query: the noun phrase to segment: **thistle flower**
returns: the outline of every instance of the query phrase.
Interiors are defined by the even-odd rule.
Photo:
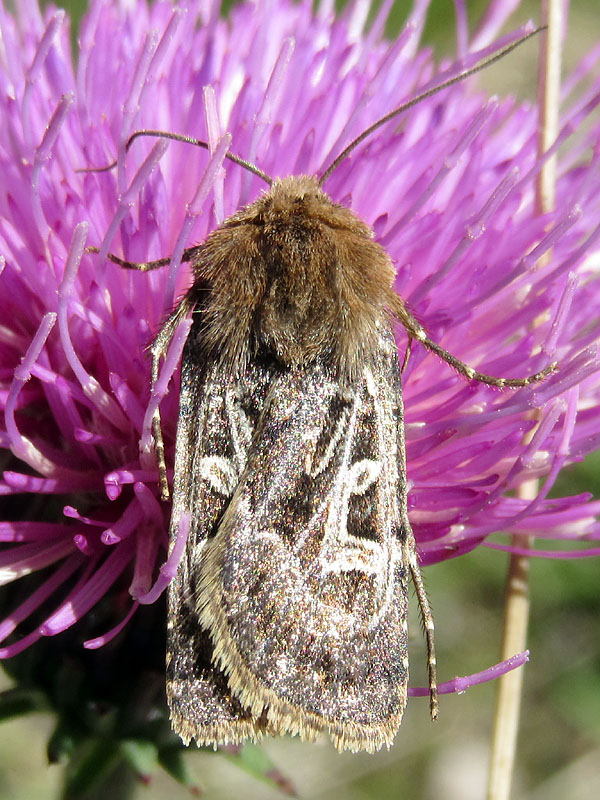
[[[176,569],[180,546],[167,558],[168,505],[160,502],[149,421],[160,400],[168,464],[172,464],[177,408],[176,382],[183,329],[165,364],[157,394],[151,398],[147,346],[173,301],[191,281],[181,253],[260,191],[259,180],[222,160],[227,147],[273,176],[317,172],[356,135],[402,101],[476,61],[473,53],[492,54],[522,30],[494,42],[507,13],[496,2],[461,62],[436,67],[429,52],[418,47],[428,2],[417,3],[400,38],[390,45],[381,38],[389,3],[365,34],[366,3],[356,2],[340,20],[329,3],[258,2],[239,6],[223,21],[216,3],[128,5],[111,0],[93,0],[80,32],[76,66],[70,52],[68,21],[62,11],[39,12],[34,2],[19,5],[13,17],[1,6],[0,247],[3,270],[0,280],[0,403],[4,413],[0,437],[6,466],[0,486],[11,521],[0,523],[0,580],[6,585],[0,654],[6,660],[52,636],[59,650],[62,636],[79,621],[79,647],[99,648],[136,623],[140,607],[155,604]],[[410,515],[424,565],[466,553],[498,531],[559,541],[568,554],[597,553],[596,547],[572,551],[570,545],[597,539],[599,504],[584,496],[547,499],[559,470],[600,445],[600,376],[594,343],[600,334],[599,238],[600,125],[589,117],[600,102],[599,82],[580,88],[600,54],[596,50],[574,71],[564,87],[561,135],[549,155],[559,153],[557,211],[537,216],[534,206],[534,180],[543,163],[536,156],[536,107],[484,96],[470,81],[453,86],[382,129],[336,170],[325,187],[336,201],[350,205],[372,228],[397,265],[397,288],[433,338],[464,361],[496,376],[524,377],[557,360],[559,371],[539,385],[503,392],[465,381],[416,344],[404,374]],[[130,134],[143,127],[175,131],[208,140],[212,154],[177,143],[124,147]],[[109,251],[135,262],[173,254],[170,269],[140,276],[120,269],[103,258]],[[510,491],[533,477],[544,479],[534,501],[521,500]],[[119,158],[115,172],[81,172],[113,160]],[[100,248],[100,255],[85,252],[86,244]],[[398,330],[401,351],[407,338]]]

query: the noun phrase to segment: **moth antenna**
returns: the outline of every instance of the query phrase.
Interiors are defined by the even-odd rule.
[[[547,29],[547,26],[540,26],[503,48],[494,55],[480,61],[472,67],[405,102],[381,118],[366,129],[349,144],[331,163],[324,171],[319,179],[319,187],[323,185],[333,172],[347,157],[350,153],[375,131],[392,119],[401,114],[428,98],[488,67],[498,61],[532,37]]]
[[[135,132],[128,138],[125,149],[127,153],[135,140],[136,139],[143,136],[150,136],[158,138],[163,138],[195,145],[208,150],[210,146],[206,141],[180,134],[164,131],[149,129],[142,129]],[[263,180],[271,187],[273,183],[273,179],[258,167],[250,162],[230,152],[226,152],[224,157],[247,170]],[[90,167],[77,169],[76,172],[104,172],[113,169],[117,164],[117,159],[111,163],[102,167]]]

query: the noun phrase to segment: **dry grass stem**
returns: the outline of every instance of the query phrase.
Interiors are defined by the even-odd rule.
[[[558,133],[561,66],[561,42],[563,33],[562,0],[542,0],[542,23],[549,27],[541,43],[538,76],[538,156],[542,155],[554,142]],[[494,726],[487,800],[508,800],[510,796],[517,742],[523,677],[523,670],[516,670],[500,677]],[[528,584],[529,558],[521,555],[511,555],[505,589],[504,629],[501,650],[501,659],[506,659],[515,653],[526,649],[529,612],[529,588]],[[541,214],[551,210],[555,205],[556,157],[547,161],[540,173],[536,186],[536,210]],[[531,480],[521,485],[516,493],[524,500],[532,500],[538,493],[538,480]],[[533,539],[524,542],[522,537],[514,537],[513,544],[521,548],[533,546]],[[528,435],[533,437],[534,429]]]

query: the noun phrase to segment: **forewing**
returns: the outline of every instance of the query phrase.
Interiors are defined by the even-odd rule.
[[[187,744],[192,737],[200,744],[236,742],[260,734],[264,725],[231,694],[226,678],[214,662],[212,640],[199,624],[196,599],[203,551],[209,538],[216,532],[245,467],[248,451],[272,375],[272,369],[258,363],[252,364],[242,378],[235,380],[224,372],[216,362],[204,362],[197,341],[201,323],[195,322],[183,355],[170,539],[172,548],[179,533],[179,526],[183,513],[190,516],[189,534],[177,573],[168,590],[167,655],[167,694],[173,728]]]
[[[351,387],[342,387],[333,373],[324,367],[283,371],[273,377],[240,481],[214,536],[203,551],[196,610],[214,645],[214,655],[234,694],[253,719],[264,719],[272,733],[298,733],[309,739],[325,728],[338,748],[374,750],[394,739],[405,706],[408,663],[406,632],[407,592],[406,535],[406,493],[402,441],[397,432],[403,421],[397,355],[391,334],[384,332],[380,350]]]

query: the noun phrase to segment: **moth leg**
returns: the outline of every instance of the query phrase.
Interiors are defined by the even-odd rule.
[[[159,476],[160,498],[165,501],[169,500],[170,494],[167,475],[164,441],[162,433],[162,426],[159,406],[157,404],[152,417],[152,434],[154,442]],[[165,353],[155,349],[154,343],[151,350],[152,356],[151,379],[151,393],[153,393],[158,379],[160,357]]]
[[[430,713],[432,720],[436,720],[438,715],[437,665],[435,652],[434,633],[434,621],[418,560],[414,536],[411,529],[407,540],[408,562],[420,609],[427,647],[428,659],[428,671],[430,702]]]
[[[403,374],[408,364],[412,348],[413,338],[409,335],[402,365],[400,370],[401,374]]]
[[[390,310],[407,331],[410,339],[416,339],[428,349],[447,363],[459,373],[470,380],[474,380],[500,388],[514,388],[523,387],[542,380],[549,375],[556,371],[557,363],[555,362],[542,370],[525,378],[500,378],[481,373],[463,362],[429,338],[421,325],[408,310],[399,296],[395,295],[390,301]]]
[[[153,395],[158,381],[160,360],[165,357],[174,334],[180,322],[192,311],[196,304],[196,296],[190,292],[185,295],[162,326],[150,347],[152,360],[151,373],[151,394]],[[154,411],[152,419],[152,431],[157,461],[161,499],[167,501],[170,496],[167,474],[164,443],[159,405],[157,405]]]

